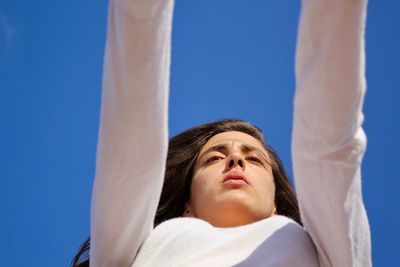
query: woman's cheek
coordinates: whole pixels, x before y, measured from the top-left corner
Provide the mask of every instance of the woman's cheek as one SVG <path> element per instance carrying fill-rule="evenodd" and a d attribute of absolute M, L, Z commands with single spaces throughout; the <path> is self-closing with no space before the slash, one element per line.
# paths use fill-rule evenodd
<path fill-rule="evenodd" d="M 191 197 L 192 201 L 196 202 L 195 206 L 201 205 L 199 204 L 209 201 L 216 190 L 215 191 L 217 176 L 217 172 L 215 166 L 210 164 L 206 166 L 201 162 L 198 167 L 194 171 L 191 184 Z"/>

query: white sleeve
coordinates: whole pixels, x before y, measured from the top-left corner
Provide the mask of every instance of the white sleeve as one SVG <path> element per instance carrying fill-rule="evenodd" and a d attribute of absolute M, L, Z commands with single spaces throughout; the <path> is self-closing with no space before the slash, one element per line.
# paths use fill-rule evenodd
<path fill-rule="evenodd" d="M 362 108 L 366 85 L 365 72 L 364 38 L 367 0 L 303 0 L 300 21 L 296 62 L 296 88 L 292 145 L 293 167 L 302 220 L 318 251 L 321 266 L 330 266 L 341 267 L 354 266 L 371 267 L 370 233 L 368 221 L 362 199 L 361 186 L 360 166 L 366 146 L 366 137 L 362 128 L 363 117 Z"/>
<path fill-rule="evenodd" d="M 173 0 L 113 0 L 109 5 L 108 32 L 105 57 L 101 113 L 95 179 L 92 199 L 91 216 L 91 237 L 90 266 L 130 266 L 140 246 L 153 227 L 153 222 L 161 191 L 164 175 L 168 141 L 167 130 L 167 118 L 172 14 L 173 10 Z"/>

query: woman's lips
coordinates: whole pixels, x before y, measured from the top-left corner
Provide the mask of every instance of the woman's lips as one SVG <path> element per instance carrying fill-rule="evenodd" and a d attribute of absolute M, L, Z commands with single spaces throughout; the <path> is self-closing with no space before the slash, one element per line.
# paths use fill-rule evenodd
<path fill-rule="evenodd" d="M 230 180 L 226 180 L 223 184 L 239 185 L 248 185 L 247 182 L 241 179 L 228 179 Z"/>
<path fill-rule="evenodd" d="M 249 184 L 247 180 L 244 175 L 240 174 L 233 174 L 231 173 L 224 177 L 223 182 L 223 184 L 241 185 L 247 185 Z"/>

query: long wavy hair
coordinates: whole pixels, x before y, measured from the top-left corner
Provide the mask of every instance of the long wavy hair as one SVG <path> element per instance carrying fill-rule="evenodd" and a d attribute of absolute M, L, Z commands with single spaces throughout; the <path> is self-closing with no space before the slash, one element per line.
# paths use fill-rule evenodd
<path fill-rule="evenodd" d="M 182 217 L 185 210 L 185 204 L 189 199 L 194 166 L 201 148 L 205 145 L 210 138 L 217 134 L 232 131 L 238 131 L 248 134 L 256 139 L 262 144 L 269 154 L 270 160 L 275 186 L 275 204 L 277 214 L 289 217 L 301 225 L 302 225 L 298 204 L 294 189 L 287 176 L 282 163 L 275 151 L 265 142 L 262 130 L 251 124 L 243 120 L 231 119 L 227 119 L 200 125 L 189 129 L 181 133 L 170 139 L 169 143 L 164 182 L 161 195 L 154 222 L 154 227 L 167 220 L 178 217 Z M 82 267 L 89 266 L 90 236 L 81 246 L 77 254 L 73 259 L 71 267 Z"/>

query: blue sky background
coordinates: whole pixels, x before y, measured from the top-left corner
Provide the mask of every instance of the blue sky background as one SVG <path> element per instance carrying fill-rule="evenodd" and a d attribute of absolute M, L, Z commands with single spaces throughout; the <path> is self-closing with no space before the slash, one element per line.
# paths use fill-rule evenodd
<path fill-rule="evenodd" d="M 91 187 L 93 182 L 100 101 L 102 65 L 106 30 L 107 0 L 38 1 L 16 0 L 0 0 L 0 266 L 67 266 L 80 244 L 89 235 L 89 218 Z M 175 134 L 196 124 L 222 118 L 237 117 L 249 120 L 264 129 L 268 142 L 277 150 L 291 175 L 290 142 L 292 119 L 292 100 L 294 92 L 294 53 L 300 1 L 177 0 L 174 21 L 170 104 L 170 135 Z M 369 2 L 367 33 L 367 70 L 368 88 L 364 109 L 366 117 L 364 127 L 368 136 L 368 148 L 363 165 L 363 193 L 372 231 L 374 266 L 394 266 L 400 262 L 400 184 L 399 165 L 400 107 L 399 74 L 400 50 L 400 2 L 396 0 L 381 0 Z"/>

